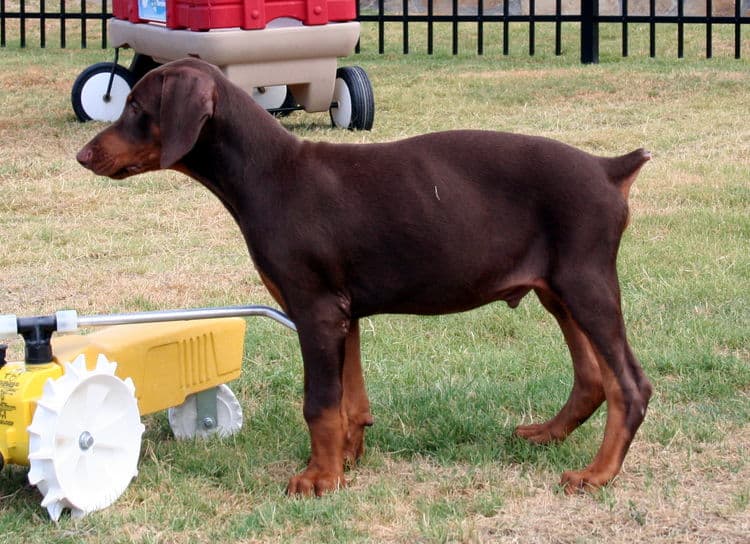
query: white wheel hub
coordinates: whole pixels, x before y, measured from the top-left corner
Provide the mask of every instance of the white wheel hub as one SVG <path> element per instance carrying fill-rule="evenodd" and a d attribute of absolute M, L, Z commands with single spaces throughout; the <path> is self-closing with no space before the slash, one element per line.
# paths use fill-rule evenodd
<path fill-rule="evenodd" d="M 243 422 L 243 417 L 241 405 L 234 394 L 228 386 L 221 384 L 216 389 L 216 421 L 199 421 L 197 395 L 189 395 L 181 405 L 168 409 L 168 418 L 171 429 L 177 439 L 206 438 L 214 434 L 224 437 L 234 434 L 241 429 Z"/>
<path fill-rule="evenodd" d="M 117 74 L 114 75 L 109 98 L 105 99 L 110 77 L 109 73 L 100 72 L 89 78 L 83 86 L 80 99 L 84 109 L 92 120 L 101 121 L 114 121 L 118 119 L 124 110 L 127 97 L 131 90 L 130 86 L 127 81 Z"/>
<path fill-rule="evenodd" d="M 136 473 L 144 427 L 141 423 L 132 379 L 122 380 L 115 375 L 116 363 L 111 363 L 102 355 L 98 356 L 96 368 L 87 371 L 84 355 L 80 355 L 73 363 L 65 363 L 65 374 L 57 380 L 48 380 L 45 384 L 29 429 L 29 481 L 39 489 L 43 496 L 42 506 L 46 507 L 52 520 L 58 520 L 63 508 L 70 508 L 72 517 L 76 518 L 111 505 L 125 490 Z"/>
<path fill-rule="evenodd" d="M 279 108 L 283 105 L 287 95 L 287 89 L 286 85 L 277 85 L 257 88 L 253 88 L 252 93 L 252 98 L 261 106 L 266 110 Z"/>
<path fill-rule="evenodd" d="M 341 78 L 335 80 L 333 99 L 337 106 L 330 108 L 331 117 L 336 127 L 348 129 L 352 120 L 352 103 L 351 94 L 345 81 Z"/>

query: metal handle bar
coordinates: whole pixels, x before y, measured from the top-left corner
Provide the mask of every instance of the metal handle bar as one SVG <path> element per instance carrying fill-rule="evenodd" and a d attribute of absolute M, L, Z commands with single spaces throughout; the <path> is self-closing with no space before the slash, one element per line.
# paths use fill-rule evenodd
<path fill-rule="evenodd" d="M 235 306 L 212 308 L 155 311 L 92 316 L 77 316 L 77 323 L 79 327 L 94 327 L 127 324 L 149 323 L 173 321 L 207 319 L 227 317 L 242 317 L 257 316 L 268 317 L 296 332 L 296 326 L 284 313 L 271 307 L 256 305 L 248 305 L 246 306 Z"/>
<path fill-rule="evenodd" d="M 73 332 L 82 327 L 93 327 L 189 320 L 207 319 L 227 317 L 238 317 L 261 316 L 270 318 L 296 332 L 296 326 L 283 312 L 267 306 L 255 305 L 246 306 L 233 306 L 212 308 L 154 311 L 105 315 L 78 316 L 75 310 L 58 311 L 52 316 L 44 316 L 24 318 L 19 318 L 14 315 L 0 315 L 0 337 L 10 336 L 21 334 L 30 329 L 44 328 L 50 332 Z"/>

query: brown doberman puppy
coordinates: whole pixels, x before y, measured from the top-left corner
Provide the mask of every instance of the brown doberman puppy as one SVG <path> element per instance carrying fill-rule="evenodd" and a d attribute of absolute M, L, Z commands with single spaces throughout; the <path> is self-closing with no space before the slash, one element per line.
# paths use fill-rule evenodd
<path fill-rule="evenodd" d="M 311 437 L 311 456 L 307 468 L 288 482 L 289 494 L 321 494 L 345 485 L 343 467 L 364 453 L 364 428 L 373 423 L 361 369 L 358 319 L 377 313 L 437 314 L 464 311 L 501 299 L 513 308 L 532 289 L 559 324 L 573 360 L 574 382 L 567 404 L 547 423 L 517 427 L 515 434 L 536 443 L 563 440 L 607 400 L 608 410 L 603 442 L 593 462 L 583 470 L 564 472 L 561 482 L 568 492 L 604 485 L 618 474 L 631 441 L 644 418 L 652 389 L 626 339 L 616 268 L 618 247 L 629 216 L 627 199 L 630 186 L 650 154 L 641 149 L 616 158 L 599 158 L 550 139 L 486 131 L 457 131 L 428 134 L 390 143 L 350 145 L 308 142 L 296 138 L 211 65 L 194 59 L 172 62 L 147 74 L 133 89 L 121 118 L 92 139 L 77 155 L 79 162 L 97 174 L 119 179 L 157 169 L 174 169 L 197 179 L 216 195 L 238 223 L 264 284 L 297 325 L 304 366 L 304 415 Z"/>

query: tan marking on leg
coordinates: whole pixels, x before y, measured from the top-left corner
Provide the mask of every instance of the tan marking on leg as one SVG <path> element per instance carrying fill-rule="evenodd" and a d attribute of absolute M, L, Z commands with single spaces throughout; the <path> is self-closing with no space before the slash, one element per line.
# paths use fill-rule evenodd
<path fill-rule="evenodd" d="M 545 307 L 556 319 L 562 331 L 573 362 L 574 382 L 569 398 L 556 416 L 544 423 L 516 427 L 515 435 L 539 444 L 563 440 L 591 415 L 601 405 L 605 398 L 601 372 L 591 343 L 561 304 L 548 293 L 537 290 L 537 294 Z"/>
<path fill-rule="evenodd" d="M 372 425 L 373 421 L 361 366 L 360 343 L 360 333 L 358 320 L 352 320 L 346 339 L 343 375 L 343 390 L 342 409 L 347 428 L 344 447 L 344 459 L 347 464 L 353 464 L 364 454 L 364 443 L 365 427 Z"/>
<path fill-rule="evenodd" d="M 286 492 L 291 495 L 321 496 L 326 493 L 344 487 L 346 483 L 343 474 L 344 456 L 343 452 L 345 432 L 344 423 L 340 410 L 336 408 L 321 411 L 321 415 L 308 423 L 311 440 L 311 457 L 305 470 L 290 479 Z"/>
<path fill-rule="evenodd" d="M 597 352 L 597 358 L 602 375 L 606 396 L 608 412 L 603 441 L 594 459 L 589 466 L 580 471 L 568 471 L 562 474 L 561 482 L 567 494 L 594 490 L 610 482 L 620 471 L 623 461 L 635 433 L 629 429 L 626 422 L 625 394 L 620 383 L 604 359 Z"/>
<path fill-rule="evenodd" d="M 276 302 L 279 304 L 284 312 L 288 313 L 288 311 L 284 300 L 281 294 L 281 291 L 275 283 L 270 280 L 264 273 L 258 270 L 259 275 L 262 282 Z"/>

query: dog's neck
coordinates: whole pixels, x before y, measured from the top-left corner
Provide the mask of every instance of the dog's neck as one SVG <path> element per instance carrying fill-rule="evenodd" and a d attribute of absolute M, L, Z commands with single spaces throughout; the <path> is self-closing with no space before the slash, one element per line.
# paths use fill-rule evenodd
<path fill-rule="evenodd" d="M 265 200 L 269 180 L 274 178 L 273 172 L 283 165 L 287 167 L 297 154 L 301 141 L 281 126 L 278 121 L 256 104 L 243 90 L 242 95 L 229 98 L 220 97 L 217 103 L 222 105 L 206 123 L 194 148 L 174 167 L 203 184 L 219 198 L 236 220 L 253 212 L 252 208 Z M 233 88 L 224 87 L 221 92 L 237 94 Z M 248 123 L 239 126 L 236 119 L 249 119 Z"/>

